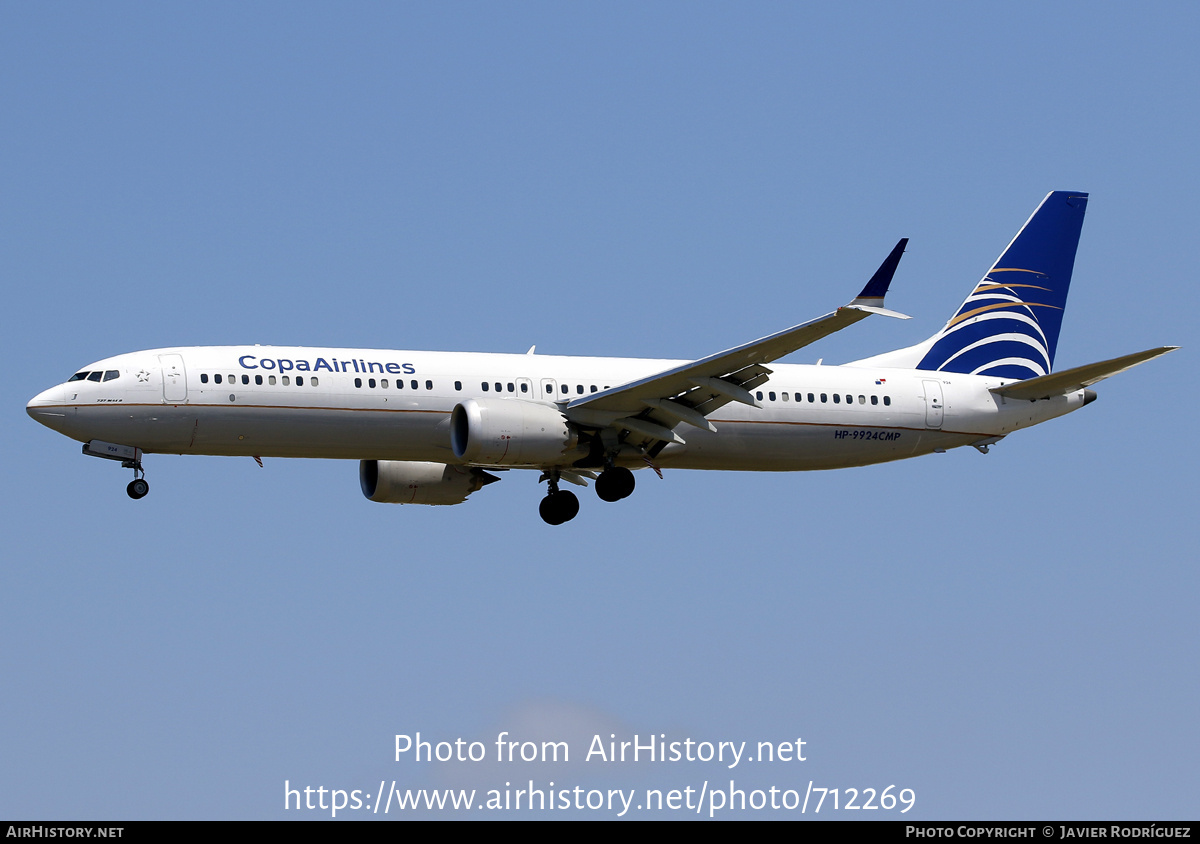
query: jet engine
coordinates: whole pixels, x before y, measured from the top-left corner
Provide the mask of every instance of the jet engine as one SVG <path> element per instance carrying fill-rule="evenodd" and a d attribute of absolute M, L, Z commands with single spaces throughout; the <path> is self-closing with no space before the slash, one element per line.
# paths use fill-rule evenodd
<path fill-rule="evenodd" d="M 430 462 L 361 460 L 360 465 L 360 483 L 364 496 L 373 501 L 387 503 L 449 505 L 462 503 L 473 492 L 500 478 L 481 469 L 455 466 Z"/>
<path fill-rule="evenodd" d="M 557 463 L 578 446 L 578 436 L 559 409 L 552 405 L 512 399 L 483 400 L 469 399 L 455 406 L 451 418 L 451 446 L 455 456 L 467 463 L 503 466 L 536 466 Z"/>

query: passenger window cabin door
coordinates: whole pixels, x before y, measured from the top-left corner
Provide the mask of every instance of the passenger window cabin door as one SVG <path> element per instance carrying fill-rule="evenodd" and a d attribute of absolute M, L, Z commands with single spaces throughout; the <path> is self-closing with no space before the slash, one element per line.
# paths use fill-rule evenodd
<path fill-rule="evenodd" d="M 940 382 L 932 380 L 923 380 L 926 408 L 926 427 L 932 429 L 938 429 L 942 426 L 944 415 L 944 405 L 942 387 Z"/>
<path fill-rule="evenodd" d="M 161 354 L 159 358 L 163 387 L 163 398 L 165 402 L 175 404 L 186 403 L 187 397 L 186 372 L 182 356 L 177 354 Z"/>

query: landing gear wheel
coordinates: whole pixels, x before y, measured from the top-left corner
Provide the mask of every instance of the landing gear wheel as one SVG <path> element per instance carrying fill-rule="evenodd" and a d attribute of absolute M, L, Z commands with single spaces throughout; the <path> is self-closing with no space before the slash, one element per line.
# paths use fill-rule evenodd
<path fill-rule="evenodd" d="M 569 491 L 564 490 L 549 493 L 540 503 L 539 510 L 541 517 L 548 525 L 559 525 L 571 520 L 579 513 L 579 501 L 575 494 Z"/>
<path fill-rule="evenodd" d="M 576 517 L 580 509 L 580 505 L 577 497 L 573 492 L 564 490 L 559 492 L 557 495 L 559 502 L 560 511 L 563 515 L 563 522 L 569 521 Z"/>
<path fill-rule="evenodd" d="M 130 482 L 127 486 L 127 493 L 129 497 L 135 500 L 143 498 L 149 491 L 149 484 L 143 479 L 139 478 Z"/>
<path fill-rule="evenodd" d="M 598 497 L 607 502 L 614 502 L 627 497 L 632 494 L 635 484 L 635 479 L 632 471 L 624 467 L 616 466 L 603 471 L 596 480 L 595 487 Z"/>

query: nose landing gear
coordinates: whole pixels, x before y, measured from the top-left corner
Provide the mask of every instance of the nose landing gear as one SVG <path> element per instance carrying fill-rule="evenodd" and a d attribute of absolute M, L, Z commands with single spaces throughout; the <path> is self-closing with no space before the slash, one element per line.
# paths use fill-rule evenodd
<path fill-rule="evenodd" d="M 127 493 L 131 499 L 138 500 L 147 495 L 149 490 L 149 484 L 144 478 L 144 471 L 142 467 L 140 459 L 141 453 L 139 449 L 134 459 L 122 461 L 122 468 L 133 468 L 135 475 L 135 479 L 128 484 L 126 489 Z"/>
<path fill-rule="evenodd" d="M 130 498 L 136 500 L 143 498 L 149 491 L 149 484 L 144 478 L 144 472 L 141 461 L 142 452 L 139 448 L 95 440 L 91 440 L 83 445 L 82 451 L 84 455 L 120 461 L 122 468 L 134 469 L 134 480 L 127 485 L 126 490 Z"/>

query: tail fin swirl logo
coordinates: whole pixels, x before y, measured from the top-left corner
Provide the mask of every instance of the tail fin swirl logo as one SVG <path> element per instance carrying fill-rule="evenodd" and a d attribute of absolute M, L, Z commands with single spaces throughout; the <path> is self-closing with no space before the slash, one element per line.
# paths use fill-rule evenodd
<path fill-rule="evenodd" d="M 1087 200 L 1087 194 L 1060 191 L 1049 194 L 939 334 L 917 368 L 922 369 L 1026 379 L 1051 372 Z"/>

